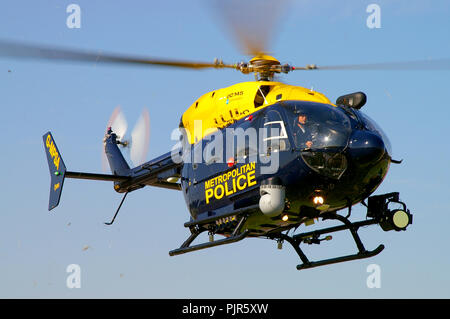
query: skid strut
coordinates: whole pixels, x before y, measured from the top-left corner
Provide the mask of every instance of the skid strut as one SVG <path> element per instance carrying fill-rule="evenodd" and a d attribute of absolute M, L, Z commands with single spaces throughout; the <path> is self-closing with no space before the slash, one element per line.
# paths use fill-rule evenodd
<path fill-rule="evenodd" d="M 290 236 L 280 233 L 269 236 L 270 239 L 284 240 L 290 243 L 299 256 L 302 262 L 302 264 L 297 265 L 297 269 L 300 270 L 326 265 L 361 259 L 372 257 L 380 253 L 384 249 L 384 245 L 380 245 L 375 249 L 370 251 L 366 250 L 357 232 L 360 227 L 379 223 L 376 219 L 371 219 L 352 223 L 347 218 L 337 214 L 327 213 L 320 217 L 324 219 L 340 220 L 344 225 L 337 226 Z M 358 250 L 358 252 L 354 254 L 328 259 L 317 261 L 310 261 L 299 246 L 303 243 L 315 243 L 319 244 L 321 240 L 329 239 L 328 237 L 324 239 L 319 239 L 320 235 L 336 232 L 342 230 L 349 230 L 354 240 Z"/>
<path fill-rule="evenodd" d="M 191 246 L 189 245 L 201 234 L 208 229 L 204 229 L 198 230 L 198 228 L 191 228 L 191 234 L 187 240 L 177 249 L 170 251 L 168 255 L 173 256 L 183 254 L 189 252 L 203 249 L 232 243 L 239 241 L 247 237 L 249 231 L 245 230 L 240 233 L 240 231 L 245 222 L 247 218 L 247 215 L 243 215 L 240 220 L 230 237 L 218 240 L 208 242 Z"/>

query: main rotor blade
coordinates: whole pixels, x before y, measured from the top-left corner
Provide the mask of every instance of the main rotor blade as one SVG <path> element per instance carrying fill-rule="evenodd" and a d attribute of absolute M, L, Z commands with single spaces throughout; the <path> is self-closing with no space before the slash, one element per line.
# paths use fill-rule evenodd
<path fill-rule="evenodd" d="M 63 48 L 51 47 L 0 40 L 0 56 L 12 57 L 15 58 L 36 59 L 62 61 L 90 62 L 99 63 L 128 64 L 147 65 L 173 67 L 194 69 L 217 68 L 235 68 L 235 65 L 226 65 L 222 62 L 217 60 L 212 63 L 172 60 L 150 58 L 126 56 L 122 55 L 90 51 Z"/>
<path fill-rule="evenodd" d="M 442 58 L 444 59 L 439 59 L 417 60 L 413 61 L 391 62 L 380 63 L 360 64 L 336 65 L 328 66 L 312 65 L 308 65 L 305 67 L 294 67 L 294 70 L 450 70 L 450 58 Z"/>
<path fill-rule="evenodd" d="M 287 6 L 286 4 L 287 0 L 249 0 L 245 1 L 239 0 L 230 0 L 224 1 L 218 0 L 210 1 L 215 12 L 223 21 L 226 28 L 230 30 L 233 36 L 238 42 L 245 53 L 254 56 L 262 53 L 266 53 L 275 28 L 276 24 L 280 18 L 281 13 Z"/>

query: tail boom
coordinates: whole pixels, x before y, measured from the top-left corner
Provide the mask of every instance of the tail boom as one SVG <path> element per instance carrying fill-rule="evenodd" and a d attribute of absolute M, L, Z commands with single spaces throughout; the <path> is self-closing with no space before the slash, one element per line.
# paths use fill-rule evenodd
<path fill-rule="evenodd" d="M 179 180 L 182 163 L 175 163 L 171 156 L 171 152 L 162 155 L 148 162 L 134 168 L 130 169 L 121 152 L 118 147 L 121 142 L 116 140 L 117 136 L 109 129 L 105 137 L 104 142 L 105 152 L 111 168 L 112 174 L 104 174 L 81 172 L 67 171 L 63 160 L 50 131 L 43 135 L 44 146 L 46 153 L 51 179 L 49 204 L 48 209 L 51 210 L 59 204 L 63 185 L 65 178 L 69 178 L 89 180 L 110 181 L 114 181 L 114 190 L 119 193 L 127 193 L 148 186 L 153 186 L 176 190 L 181 190 L 181 184 L 176 182 L 170 182 L 173 180 Z"/>

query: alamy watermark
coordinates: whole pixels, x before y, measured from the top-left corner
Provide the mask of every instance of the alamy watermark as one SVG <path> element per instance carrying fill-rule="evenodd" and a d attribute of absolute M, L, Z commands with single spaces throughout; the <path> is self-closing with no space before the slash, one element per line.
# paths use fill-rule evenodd
<path fill-rule="evenodd" d="M 69 4 L 66 9 L 66 13 L 69 13 L 66 20 L 66 26 L 70 29 L 77 29 L 81 28 L 81 9 L 79 5 L 77 4 Z"/>
<path fill-rule="evenodd" d="M 76 288 L 81 288 L 81 267 L 77 264 L 71 264 L 67 266 L 66 271 L 69 274 L 66 280 L 66 284 L 67 288 L 71 289 Z"/>
<path fill-rule="evenodd" d="M 381 28 L 381 7 L 377 4 L 369 4 L 366 9 L 366 12 L 370 14 L 367 18 L 366 22 L 366 26 L 370 29 L 377 29 Z"/>
<path fill-rule="evenodd" d="M 260 163 L 261 174 L 272 174 L 277 172 L 279 167 L 279 152 L 288 149 L 289 141 L 282 121 L 274 121 L 264 123 L 264 127 L 259 128 L 249 127 L 245 129 L 241 128 L 227 128 L 220 130 L 209 129 L 202 131 L 202 121 L 197 119 L 194 123 L 194 136 L 200 137 L 197 143 L 191 143 L 190 132 L 184 128 L 180 128 L 172 131 L 171 139 L 178 142 L 171 148 L 171 154 L 172 160 L 176 163 L 181 163 L 204 164 L 209 165 L 215 163 L 227 163 L 232 164 L 240 162 L 243 163 L 247 162 Z"/>
<path fill-rule="evenodd" d="M 381 268 L 379 265 L 375 264 L 371 264 L 367 266 L 366 271 L 371 274 L 367 277 L 366 282 L 366 284 L 369 289 L 377 288 L 381 288 Z"/>

